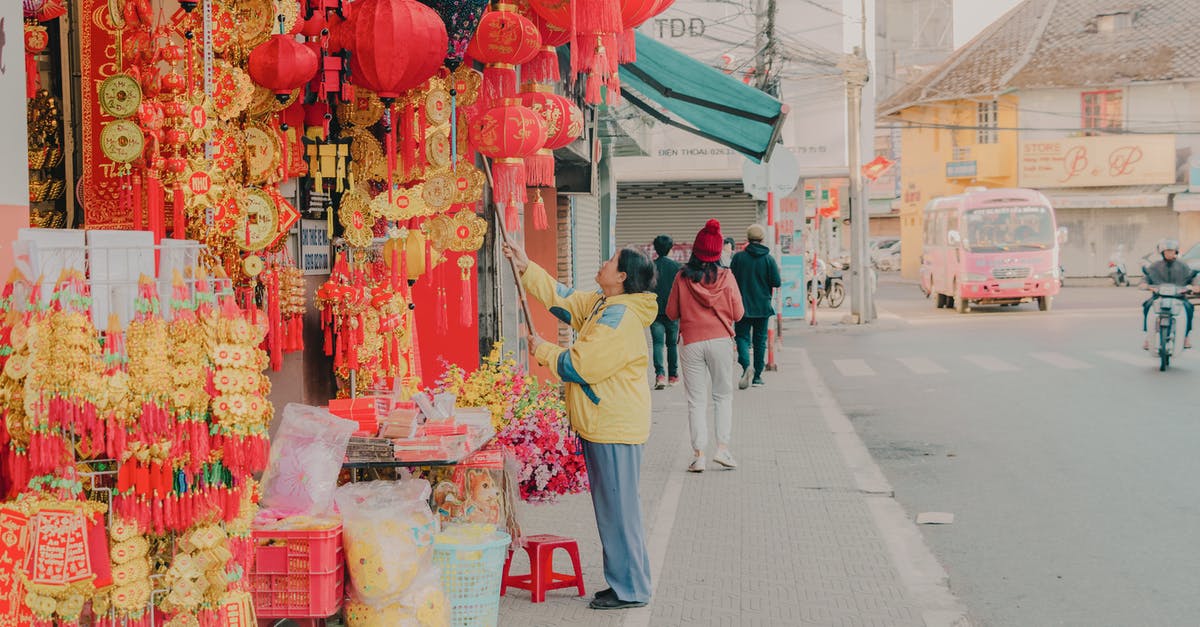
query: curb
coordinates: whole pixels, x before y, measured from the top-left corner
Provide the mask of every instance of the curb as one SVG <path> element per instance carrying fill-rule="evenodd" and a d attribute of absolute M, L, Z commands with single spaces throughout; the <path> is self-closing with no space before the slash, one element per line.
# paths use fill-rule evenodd
<path fill-rule="evenodd" d="M 843 459 L 853 476 L 857 489 L 862 493 L 887 546 L 901 579 L 922 611 L 922 619 L 927 627 L 971 627 L 966 610 L 950 590 L 949 576 L 928 547 L 916 525 L 895 498 L 893 489 L 817 371 L 805 349 L 796 349 L 804 378 L 828 425 Z"/>

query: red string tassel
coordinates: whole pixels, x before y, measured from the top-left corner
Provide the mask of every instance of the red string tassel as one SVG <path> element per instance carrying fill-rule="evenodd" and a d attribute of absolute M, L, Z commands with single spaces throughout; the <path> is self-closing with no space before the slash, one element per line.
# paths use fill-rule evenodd
<path fill-rule="evenodd" d="M 482 84 L 480 88 L 480 98 L 485 107 L 491 107 L 498 103 L 500 99 L 515 97 L 517 93 L 517 78 L 515 66 L 508 64 L 487 64 L 484 69 Z"/>
<path fill-rule="evenodd" d="M 552 83 L 557 83 L 561 81 L 561 72 L 555 46 L 543 46 L 535 57 L 530 61 L 521 66 L 521 82 Z"/>
<path fill-rule="evenodd" d="M 142 177 L 140 173 L 132 175 L 133 225 L 134 230 L 142 230 L 144 222 L 142 194 Z"/>

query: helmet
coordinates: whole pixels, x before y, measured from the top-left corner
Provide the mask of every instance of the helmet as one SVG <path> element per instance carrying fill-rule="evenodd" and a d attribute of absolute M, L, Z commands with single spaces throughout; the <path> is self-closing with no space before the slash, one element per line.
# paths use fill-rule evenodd
<path fill-rule="evenodd" d="M 1178 253 L 1179 251 L 1179 241 L 1172 239 L 1164 239 L 1159 242 L 1157 249 L 1160 254 L 1167 250 L 1172 250 Z"/>

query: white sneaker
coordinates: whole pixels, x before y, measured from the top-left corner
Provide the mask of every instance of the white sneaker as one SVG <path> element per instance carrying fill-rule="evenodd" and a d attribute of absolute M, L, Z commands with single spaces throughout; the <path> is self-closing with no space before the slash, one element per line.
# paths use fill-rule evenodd
<path fill-rule="evenodd" d="M 743 373 L 739 380 L 738 387 L 740 390 L 744 390 L 751 386 L 752 369 L 748 367 L 743 369 Z"/>
<path fill-rule="evenodd" d="M 713 461 L 727 469 L 733 469 L 737 468 L 737 462 L 728 450 L 720 449 L 714 456 Z"/>
<path fill-rule="evenodd" d="M 688 472 L 699 473 L 704 472 L 706 465 L 706 460 L 703 454 L 695 457 L 691 464 L 687 467 Z"/>

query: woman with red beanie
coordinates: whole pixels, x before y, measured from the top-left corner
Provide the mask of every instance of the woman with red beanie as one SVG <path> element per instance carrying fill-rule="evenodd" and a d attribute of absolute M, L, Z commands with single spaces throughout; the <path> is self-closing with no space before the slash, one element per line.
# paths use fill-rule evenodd
<path fill-rule="evenodd" d="M 736 468 L 737 464 L 729 450 L 732 425 L 732 404 L 734 369 L 734 323 L 742 318 L 744 311 L 739 289 L 730 271 L 720 266 L 723 240 L 718 220 L 710 219 L 695 237 L 691 258 L 676 277 L 667 306 L 667 316 L 673 320 L 679 320 L 682 344 L 680 358 L 689 411 L 689 424 L 694 455 L 687 471 L 700 473 L 705 470 L 708 432 L 707 407 L 710 399 L 714 406 L 714 417 L 718 442 L 713 461 L 727 469 Z"/>

